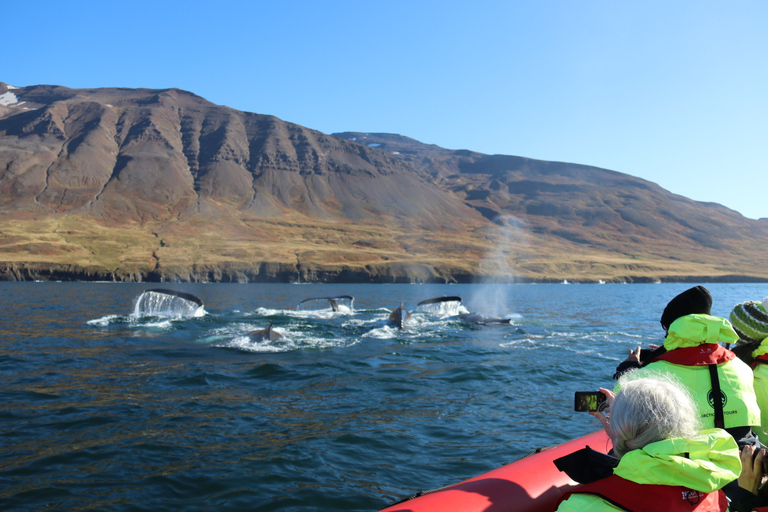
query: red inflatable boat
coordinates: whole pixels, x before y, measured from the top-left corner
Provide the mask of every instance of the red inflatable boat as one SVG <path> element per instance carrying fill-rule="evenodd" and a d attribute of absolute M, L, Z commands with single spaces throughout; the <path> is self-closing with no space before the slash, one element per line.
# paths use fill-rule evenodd
<path fill-rule="evenodd" d="M 603 429 L 599 431 L 561 445 L 542 450 L 510 464 L 481 475 L 433 492 L 428 493 L 386 508 L 379 512 L 500 512 L 504 511 L 527 512 L 552 512 L 559 498 L 566 492 L 579 485 L 555 467 L 553 460 L 581 449 L 588 445 L 595 450 L 607 453 L 611 448 L 611 443 Z"/>

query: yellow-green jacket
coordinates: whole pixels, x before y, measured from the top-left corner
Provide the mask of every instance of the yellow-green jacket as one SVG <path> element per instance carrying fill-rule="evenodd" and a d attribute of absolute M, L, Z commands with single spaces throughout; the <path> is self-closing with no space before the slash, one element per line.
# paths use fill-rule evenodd
<path fill-rule="evenodd" d="M 761 424 L 760 411 L 755 394 L 752 371 L 749 366 L 736 357 L 728 361 L 718 364 L 718 374 L 721 390 L 725 398 L 723 408 L 724 428 L 745 427 L 757 427 Z M 670 326 L 664 344 L 668 354 L 677 349 L 700 346 L 704 344 L 732 343 L 739 339 L 728 320 L 704 314 L 694 314 L 678 318 Z M 661 360 L 657 360 L 636 371 L 635 375 L 641 375 L 637 372 L 668 372 L 675 375 L 690 391 L 699 410 L 704 428 L 714 428 L 714 409 L 711 395 L 712 381 L 707 366 L 692 366 Z"/>
<path fill-rule="evenodd" d="M 768 445 L 768 414 L 768 364 L 758 364 L 753 365 L 753 383 L 758 405 L 761 411 L 761 428 L 755 429 L 762 443 Z M 752 356 L 757 360 L 761 360 L 768 357 L 768 338 L 766 338 L 757 349 L 752 352 Z"/>
<path fill-rule="evenodd" d="M 741 465 L 739 451 L 735 441 L 728 433 L 720 429 L 711 429 L 702 432 L 692 439 L 674 438 L 649 444 L 640 449 L 630 451 L 621 458 L 613 474 L 639 484 L 679 486 L 706 493 L 714 492 L 737 478 L 741 470 Z M 581 494 L 577 492 L 559 505 L 556 512 L 612 512 L 623 510 L 597 496 L 589 494 Z M 668 507 L 660 503 L 657 510 L 663 510 Z"/>

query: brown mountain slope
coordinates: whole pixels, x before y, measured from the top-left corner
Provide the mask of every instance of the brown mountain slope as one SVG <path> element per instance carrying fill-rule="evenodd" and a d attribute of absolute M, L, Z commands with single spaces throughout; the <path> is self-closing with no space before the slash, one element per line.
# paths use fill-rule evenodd
<path fill-rule="evenodd" d="M 470 261 L 486 251 L 486 240 L 458 241 L 456 236 L 485 226 L 483 217 L 432 183 L 428 175 L 416 171 L 387 154 L 273 118 L 217 106 L 182 90 L 72 89 L 52 85 L 9 89 L 3 85 L 0 92 L 7 99 L 0 107 L 0 218 L 3 235 L 0 253 L 8 277 L 23 278 L 50 267 L 61 275 L 73 272 L 97 278 L 236 280 L 305 278 L 332 279 L 341 274 L 370 276 L 374 279 L 410 279 L 414 267 L 418 279 L 446 278 L 461 266 L 459 273 L 470 274 L 462 253 L 469 250 Z M 423 247 L 434 247 L 434 254 L 425 259 Z"/>
<path fill-rule="evenodd" d="M 745 219 L 722 207 L 693 202 L 630 176 L 589 167 L 441 149 L 394 135 L 375 135 L 358 142 L 324 134 L 274 118 L 218 106 L 183 90 L 73 89 L 56 86 L 10 87 L 0 82 L 0 279 L 73 278 L 81 279 L 243 281 L 273 280 L 464 281 L 488 274 L 531 280 L 663 279 L 738 276 L 766 279 L 765 264 L 756 248 L 766 241 L 766 223 Z"/>
<path fill-rule="evenodd" d="M 192 215 L 219 203 L 256 218 L 279 217 L 288 210 L 315 218 L 360 221 L 389 217 L 408 218 L 428 228 L 438 228 L 445 218 L 467 215 L 466 207 L 428 182 L 428 176 L 414 171 L 391 156 L 271 117 L 241 112 L 215 105 L 182 90 L 127 90 L 119 89 L 73 90 L 62 87 L 44 86 L 11 90 L 26 110 L 11 105 L 0 111 L 0 133 L 3 137 L 0 181 L 3 213 L 88 213 L 113 222 L 159 221 Z"/>
<path fill-rule="evenodd" d="M 507 155 L 489 155 L 463 150 L 449 150 L 419 142 L 399 135 L 346 132 L 334 135 L 380 149 L 430 174 L 440 187 L 451 192 L 494 223 L 523 222 L 535 237 L 555 237 L 604 252 L 619 253 L 635 258 L 661 258 L 665 260 L 716 264 L 726 273 L 751 266 L 755 260 L 765 261 L 760 253 L 768 241 L 768 219 L 752 220 L 718 204 L 697 202 L 671 193 L 648 181 L 617 172 L 578 164 L 540 161 Z M 766 276 L 764 272 L 753 266 L 752 276 Z"/>

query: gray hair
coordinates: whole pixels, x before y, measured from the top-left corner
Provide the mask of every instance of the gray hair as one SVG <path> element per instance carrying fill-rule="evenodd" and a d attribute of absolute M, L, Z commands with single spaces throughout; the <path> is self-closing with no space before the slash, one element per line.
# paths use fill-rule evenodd
<path fill-rule="evenodd" d="M 634 377 L 629 374 L 619 380 L 619 389 L 610 409 L 609 432 L 614 445 L 614 450 L 619 457 L 632 450 L 641 448 L 648 444 L 666 439 L 679 437 L 688 438 L 695 436 L 702 428 L 698 410 L 686 387 L 670 374 L 655 374 L 643 377 Z"/>

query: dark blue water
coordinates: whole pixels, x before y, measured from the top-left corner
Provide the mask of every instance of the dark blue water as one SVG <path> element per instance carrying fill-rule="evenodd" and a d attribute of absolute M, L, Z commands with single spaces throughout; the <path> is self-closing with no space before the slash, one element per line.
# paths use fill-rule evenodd
<path fill-rule="evenodd" d="M 134 301 L 150 284 L 0 283 L 0 510 L 144 510 L 373 511 L 416 491 L 444 486 L 516 460 L 539 447 L 553 445 L 598 429 L 598 423 L 586 414 L 572 412 L 572 391 L 612 385 L 612 371 L 630 347 L 661 341 L 658 319 L 667 300 L 692 285 L 319 285 L 173 285 L 204 300 L 205 316 L 189 318 L 133 317 Z M 385 318 L 401 301 L 410 310 L 421 300 L 442 295 L 460 295 L 464 311 L 513 317 L 515 327 L 466 324 L 452 315 L 459 311 L 415 312 L 411 323 L 403 332 L 386 326 Z M 711 284 L 715 315 L 726 316 L 734 304 L 768 296 L 766 285 Z M 343 294 L 354 295 L 354 310 L 294 310 L 303 298 Z M 251 341 L 246 334 L 271 323 L 285 337 L 274 341 Z"/>

